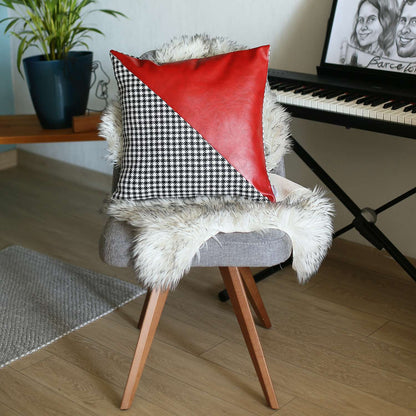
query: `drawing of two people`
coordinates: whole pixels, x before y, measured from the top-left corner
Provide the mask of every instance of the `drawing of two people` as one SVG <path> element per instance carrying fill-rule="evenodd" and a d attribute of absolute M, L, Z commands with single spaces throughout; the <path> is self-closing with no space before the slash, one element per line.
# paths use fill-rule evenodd
<path fill-rule="evenodd" d="M 361 0 L 356 13 L 354 29 L 350 41 L 356 48 L 362 51 L 376 56 L 387 57 L 394 59 L 416 58 L 416 0 L 404 0 L 400 8 L 397 0 Z"/>

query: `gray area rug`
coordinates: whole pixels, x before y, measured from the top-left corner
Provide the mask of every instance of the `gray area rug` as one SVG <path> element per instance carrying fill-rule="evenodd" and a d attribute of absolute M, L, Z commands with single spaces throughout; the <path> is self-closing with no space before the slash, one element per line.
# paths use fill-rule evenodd
<path fill-rule="evenodd" d="M 10 246 L 0 251 L 0 368 L 18 359 L 36 351 L 69 333 L 107 314 L 144 293 L 140 287 L 121 280 L 71 265 L 50 257 L 19 246 Z"/>

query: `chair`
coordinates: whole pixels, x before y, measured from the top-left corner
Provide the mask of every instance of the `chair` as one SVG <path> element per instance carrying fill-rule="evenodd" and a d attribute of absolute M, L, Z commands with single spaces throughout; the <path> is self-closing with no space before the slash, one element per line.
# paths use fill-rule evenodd
<path fill-rule="evenodd" d="M 249 267 L 268 267 L 282 263 L 290 257 L 292 249 L 291 241 L 287 234 L 279 230 L 271 229 L 264 232 L 234 233 L 220 233 L 206 242 L 201 248 L 198 255 L 193 258 L 192 267 L 218 267 L 229 295 L 239 324 L 267 402 L 272 409 L 278 409 L 278 404 L 255 325 L 250 309 L 249 302 L 263 327 L 270 328 L 271 323 Z M 169 291 L 148 290 L 139 321 L 140 334 L 125 389 L 120 409 L 129 409 L 134 398 L 167 296 Z M 110 265 L 120 267 L 131 267 L 132 228 L 129 224 L 110 218 L 107 222 L 101 237 L 99 247 L 101 260 Z M 278 166 L 277 174 L 284 175 L 284 167 L 282 163 Z M 118 173 L 115 169 L 114 178 L 116 183 Z"/>
<path fill-rule="evenodd" d="M 248 232 L 218 233 L 207 240 L 192 259 L 191 267 L 218 267 L 228 293 L 268 405 L 274 409 L 278 409 L 278 403 L 249 305 L 250 303 L 262 326 L 270 329 L 271 323 L 249 267 L 269 267 L 283 263 L 293 254 L 294 266 L 296 262 L 295 254 L 304 255 L 305 264 L 297 263 L 302 271 L 300 281 L 304 281 L 317 269 L 332 236 L 326 200 L 310 191 L 306 194 L 304 189 L 298 198 L 292 196 L 294 203 L 293 207 L 283 207 L 283 212 L 291 213 L 284 218 L 293 223 L 293 227 L 285 228 L 286 233 L 270 223 L 264 230 L 263 219 L 257 232 L 249 228 L 224 228 Z M 159 288 L 148 290 L 139 321 L 140 334 L 128 377 L 120 409 L 130 408 L 143 371 L 145 364 L 169 291 Z M 135 229 L 127 222 L 110 217 L 106 224 L 100 240 L 100 255 L 104 262 L 112 266 L 125 267 L 137 267 L 137 234 L 141 228 Z M 275 103 L 269 92 L 268 100 L 267 120 L 263 125 L 264 132 L 269 131 L 267 138 L 279 134 L 282 140 L 280 149 L 285 149 L 285 135 L 288 131 L 288 119 L 281 109 L 275 108 Z M 113 144 L 109 153 L 116 166 L 119 162 L 121 111 L 118 117 L 110 116 L 104 122 L 100 134 Z M 206 49 L 210 54 L 204 56 L 212 56 L 211 46 L 217 48 L 217 55 L 235 49 L 235 45 L 220 39 L 213 39 Z M 196 36 L 187 40 L 199 45 L 206 45 L 210 40 L 205 36 Z M 195 57 L 187 55 L 187 50 L 178 60 L 178 55 L 170 52 L 163 57 L 175 58 L 174 62 Z M 273 171 L 277 174 L 284 177 L 284 165 L 282 160 Z M 118 181 L 120 171 L 115 167 L 113 177 L 113 192 Z M 258 206 L 250 208 L 250 216 L 259 218 Z M 152 60 L 156 54 L 152 50 L 140 58 Z M 308 216 L 301 215 L 300 219 L 309 221 L 299 222 L 296 213 L 309 210 Z M 279 158 L 275 157 L 272 164 L 274 167 L 285 153 L 281 153 Z M 185 38 L 180 38 L 174 45 L 184 45 Z M 297 236 L 295 240 L 289 236 L 294 229 Z M 173 270 L 168 267 L 164 267 L 163 273 Z M 145 251 L 151 244 L 140 248 Z M 304 264 L 308 265 L 308 269 L 303 268 Z M 273 130 L 266 130 L 273 125 Z M 133 256 L 133 245 L 136 256 Z M 299 240 L 299 234 L 304 236 Z M 316 223 L 315 228 L 310 225 Z"/>

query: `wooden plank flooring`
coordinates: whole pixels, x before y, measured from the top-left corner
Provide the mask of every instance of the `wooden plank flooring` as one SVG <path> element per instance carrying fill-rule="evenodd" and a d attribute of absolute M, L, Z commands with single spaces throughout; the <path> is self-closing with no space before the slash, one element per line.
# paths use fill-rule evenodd
<path fill-rule="evenodd" d="M 217 269 L 193 269 L 168 299 L 133 406 L 126 415 L 220 415 L 341 416 L 416 416 L 416 285 L 391 259 L 375 250 L 340 240 L 335 242 L 319 273 L 305 286 L 298 285 L 293 270 L 286 269 L 258 284 L 273 325 L 270 330 L 257 327 L 281 408 L 275 412 L 267 407 L 230 303 L 220 303 L 215 295 L 223 287 Z M 0 370 L 0 416 L 93 415 L 105 416 L 122 414 L 118 408 L 138 334 L 136 326 L 144 296 L 109 315 L 71 334 L 43 349 Z M 98 256 L 98 241 L 105 218 L 100 212 L 104 193 L 19 167 L 0 172 L 0 248 L 17 244 L 51 255 L 67 262 L 134 282 L 134 275 L 130 270 L 112 268 L 102 263 Z"/>

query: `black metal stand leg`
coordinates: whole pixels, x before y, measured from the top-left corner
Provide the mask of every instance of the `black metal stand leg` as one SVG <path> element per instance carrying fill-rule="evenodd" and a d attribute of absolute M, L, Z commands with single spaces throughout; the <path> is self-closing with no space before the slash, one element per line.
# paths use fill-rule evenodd
<path fill-rule="evenodd" d="M 293 146 L 294 151 L 303 161 L 322 181 L 346 207 L 352 213 L 355 218 L 351 224 L 333 235 L 338 236 L 349 229 L 356 228 L 364 238 L 380 250 L 384 248 L 408 274 L 412 279 L 416 281 L 416 269 L 409 261 L 394 245 L 374 224 L 375 220 L 366 218 L 365 214 L 368 213 L 369 209 L 361 210 L 351 199 L 318 164 L 299 144 L 292 136 Z M 394 205 L 404 199 L 412 195 L 416 192 L 416 188 L 413 189 L 386 204 L 374 211 L 377 214 Z"/>
<path fill-rule="evenodd" d="M 354 228 L 375 247 L 380 250 L 384 248 L 406 272 L 412 279 L 416 281 L 416 269 L 410 262 L 378 228 L 375 224 L 377 215 L 378 214 L 416 193 L 416 187 L 374 210 L 368 208 L 360 209 L 355 203 L 297 141 L 292 135 L 293 150 L 297 155 L 316 175 L 332 192 L 354 216 L 352 223 L 344 227 L 333 234 L 333 239 Z M 255 280 L 259 281 L 277 272 L 292 262 L 288 261 L 283 264 L 267 268 L 254 276 Z M 228 293 L 224 290 L 218 294 L 220 300 L 224 301 L 228 300 Z"/>
<path fill-rule="evenodd" d="M 377 218 L 378 214 L 388 209 L 405 199 L 416 193 L 416 187 L 399 196 L 390 201 L 385 204 L 374 210 L 367 208 L 361 209 L 361 213 L 367 213 L 374 217 L 373 223 L 375 223 Z M 356 227 L 355 223 L 356 219 L 350 224 L 337 231 L 333 235 L 333 239 Z"/>

